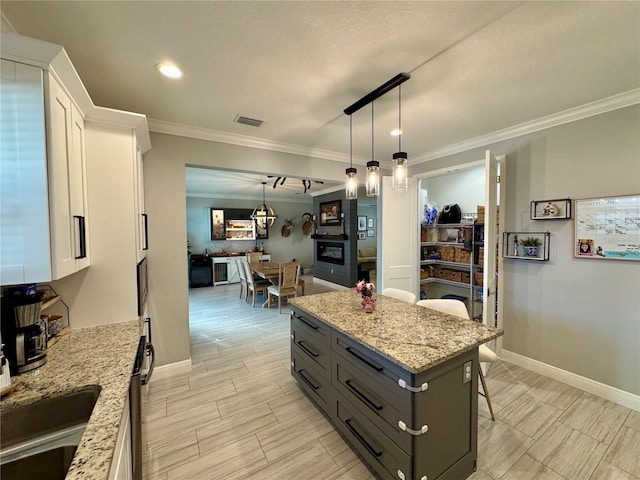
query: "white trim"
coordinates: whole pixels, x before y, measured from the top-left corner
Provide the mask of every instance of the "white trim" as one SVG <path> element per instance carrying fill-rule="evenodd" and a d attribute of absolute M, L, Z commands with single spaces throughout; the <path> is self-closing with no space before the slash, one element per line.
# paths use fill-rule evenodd
<path fill-rule="evenodd" d="M 449 167 L 445 167 L 440 169 L 424 172 L 414 175 L 417 178 L 427 178 L 447 174 L 479 166 L 483 166 L 487 163 L 483 158 L 482 160 L 472 161 L 465 163 L 453 165 Z"/>
<path fill-rule="evenodd" d="M 414 156 L 411 159 L 411 165 L 415 165 L 462 152 L 512 138 L 568 123 L 640 103 L 640 88 L 638 88 L 556 113 L 517 125 Z M 349 156 L 341 153 L 290 144 L 286 144 L 270 140 L 208 129 L 154 119 L 148 119 L 149 131 L 204 140 L 262 149 L 349 163 Z M 353 163 L 359 165 L 365 165 L 368 160 L 362 157 L 354 157 Z"/>
<path fill-rule="evenodd" d="M 256 196 L 238 194 L 238 195 L 231 194 L 203 193 L 188 193 L 187 191 L 186 196 L 188 198 L 234 199 L 249 200 L 253 200 L 262 203 L 262 196 L 254 195 Z M 300 205 L 305 204 L 312 205 L 313 200 L 309 191 L 307 194 L 301 194 L 296 197 L 281 197 L 268 201 L 269 205 L 274 204 L 283 203 Z"/>
<path fill-rule="evenodd" d="M 148 121 L 150 131 L 167 134 L 216 142 L 255 148 L 323 159 L 345 163 L 349 163 L 349 156 L 345 154 L 302 146 L 282 143 L 270 140 L 192 126 L 164 121 L 150 118 Z M 361 157 L 354 157 L 353 162 L 355 164 L 365 165 L 368 160 Z"/>
<path fill-rule="evenodd" d="M 143 154 L 147 152 L 151 147 L 149 133 L 146 116 L 141 114 L 102 107 L 94 107 L 86 114 L 85 121 L 98 124 L 115 126 L 135 130 L 138 142 Z"/>
<path fill-rule="evenodd" d="M 317 284 L 326 286 L 330 288 L 332 288 L 336 290 L 348 290 L 348 287 L 341 285 L 325 280 L 319 278 L 314 276 L 312 281 Z M 355 289 L 355 284 L 354 287 Z"/>
<path fill-rule="evenodd" d="M 483 147 L 501 141 L 586 118 L 640 103 L 640 88 L 638 88 L 556 113 L 527 122 L 451 145 L 412 157 L 411 164 L 415 165 L 470 150 L 474 148 Z"/>
<path fill-rule="evenodd" d="M 501 353 L 501 359 L 561 382 L 582 390 L 636 411 L 640 411 L 640 396 L 573 373 L 515 353 L 503 349 Z"/>
<path fill-rule="evenodd" d="M 192 367 L 192 362 L 190 357 L 189 359 L 161 366 L 155 367 L 149 383 L 151 384 L 155 380 L 163 379 L 171 377 L 183 375 L 191 373 Z"/>

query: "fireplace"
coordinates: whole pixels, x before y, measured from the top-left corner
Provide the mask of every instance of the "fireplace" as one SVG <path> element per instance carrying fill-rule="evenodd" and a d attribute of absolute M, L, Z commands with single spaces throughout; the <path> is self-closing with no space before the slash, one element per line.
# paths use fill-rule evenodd
<path fill-rule="evenodd" d="M 335 242 L 317 241 L 317 260 L 321 262 L 334 263 L 332 264 L 344 265 L 344 251 L 345 247 L 344 243 Z"/>

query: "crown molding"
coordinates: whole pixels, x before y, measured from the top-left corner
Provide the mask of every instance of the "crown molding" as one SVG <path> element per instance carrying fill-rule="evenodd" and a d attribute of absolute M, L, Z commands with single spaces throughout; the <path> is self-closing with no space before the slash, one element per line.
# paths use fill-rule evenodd
<path fill-rule="evenodd" d="M 92 123 L 115 126 L 125 128 L 129 128 L 135 131 L 142 153 L 146 153 L 151 148 L 151 144 L 149 134 L 146 116 L 142 114 L 135 113 L 118 110 L 102 107 L 95 107 L 87 113 L 85 120 Z"/>
<path fill-rule="evenodd" d="M 344 163 L 349 163 L 349 156 L 345 154 L 297 145 L 277 142 L 265 139 L 219 131 L 149 118 L 148 121 L 149 130 L 154 132 L 223 143 L 279 152 L 324 159 Z M 354 157 L 353 162 L 358 164 L 365 165 L 368 160 L 360 157 Z"/>
<path fill-rule="evenodd" d="M 638 88 L 579 106 L 537 119 L 454 144 L 412 157 L 412 164 L 416 165 L 440 158 L 509 139 L 594 116 L 640 103 L 640 88 Z"/>
<path fill-rule="evenodd" d="M 186 198 L 200 198 L 232 200 L 253 200 L 262 203 L 263 199 L 262 195 L 256 196 L 249 196 L 242 194 L 226 194 L 208 193 L 204 194 L 200 193 L 192 193 L 186 192 Z M 298 196 L 297 198 L 289 197 L 281 197 L 269 199 L 267 203 L 268 205 L 283 204 L 312 204 L 312 196 L 303 197 Z"/>

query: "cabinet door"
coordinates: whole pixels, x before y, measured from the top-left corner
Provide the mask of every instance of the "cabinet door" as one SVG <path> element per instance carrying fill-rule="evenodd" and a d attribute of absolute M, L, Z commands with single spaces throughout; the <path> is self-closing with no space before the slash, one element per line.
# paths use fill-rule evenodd
<path fill-rule="evenodd" d="M 148 218 L 145 211 L 144 196 L 143 154 L 137 142 L 138 141 L 134 141 L 134 153 L 135 169 L 134 167 L 135 199 L 136 229 L 137 259 L 138 262 L 146 256 L 146 251 L 149 247 L 148 238 Z"/>
<path fill-rule="evenodd" d="M 73 221 L 71 213 L 70 182 L 69 176 L 72 144 L 71 137 L 72 112 L 70 99 L 65 92 L 50 75 L 48 81 L 47 117 L 48 121 L 47 130 L 48 150 L 50 218 L 52 265 L 52 279 L 62 278 L 75 272 L 76 268 Z"/>
<path fill-rule="evenodd" d="M 40 68 L 0 59 L 0 284 L 8 285 L 51 280 L 46 153 L 43 72 Z"/>
<path fill-rule="evenodd" d="M 71 148 L 69 162 L 69 185 L 71 212 L 74 238 L 73 236 L 75 255 L 75 272 L 90 266 L 88 227 L 88 213 L 86 181 L 85 138 L 84 121 L 80 112 L 75 105 L 71 104 Z"/>
<path fill-rule="evenodd" d="M 132 458 L 131 430 L 130 423 L 130 413 L 129 398 L 125 405 L 117 439 L 109 476 L 109 480 L 132 480 L 132 473 L 133 469 Z"/>
<path fill-rule="evenodd" d="M 240 278 L 239 273 L 238 266 L 235 258 L 228 258 L 227 261 L 227 277 L 229 283 L 236 283 L 240 282 Z"/>

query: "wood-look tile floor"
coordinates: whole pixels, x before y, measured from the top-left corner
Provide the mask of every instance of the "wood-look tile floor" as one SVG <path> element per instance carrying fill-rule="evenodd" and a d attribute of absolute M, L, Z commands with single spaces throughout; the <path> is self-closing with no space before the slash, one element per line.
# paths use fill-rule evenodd
<path fill-rule="evenodd" d="M 143 405 L 143 470 L 145 479 L 172 480 L 264 479 L 269 480 L 361 480 L 376 478 L 298 388 L 289 371 L 289 307 L 285 306 L 281 315 L 276 309 L 253 308 L 238 297 L 239 285 L 228 285 L 190 290 L 190 325 L 192 368 L 191 374 L 153 380 Z M 497 421 L 491 422 L 484 398 L 479 397 L 478 470 L 470 480 L 640 480 L 640 413 L 626 408 L 506 362 L 499 362 L 491 366 L 487 379 Z M 330 290 L 305 276 L 307 295 Z"/>

